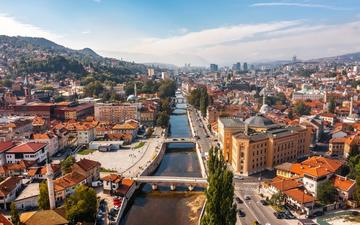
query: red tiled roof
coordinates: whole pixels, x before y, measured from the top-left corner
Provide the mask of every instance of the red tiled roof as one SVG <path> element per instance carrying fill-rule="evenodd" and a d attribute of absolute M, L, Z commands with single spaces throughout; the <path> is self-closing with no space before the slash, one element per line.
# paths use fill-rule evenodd
<path fill-rule="evenodd" d="M 7 141 L 3 142 L 0 142 L 0 153 L 2 153 L 6 151 L 15 146 L 15 143 L 11 141 Z"/>
<path fill-rule="evenodd" d="M 13 223 L 8 220 L 1 212 L 0 214 L 0 225 L 13 225 Z"/>
<path fill-rule="evenodd" d="M 96 161 L 90 160 L 84 158 L 79 161 L 75 163 L 81 168 L 86 171 L 90 170 L 96 167 L 96 166 L 100 166 L 100 163 Z"/>
<path fill-rule="evenodd" d="M 28 142 L 14 147 L 8 151 L 6 152 L 9 153 L 35 153 L 40 150 L 46 146 L 46 143 L 42 143 Z"/>
<path fill-rule="evenodd" d="M 272 187 L 273 186 L 280 191 L 284 191 L 288 190 L 302 186 L 302 184 L 296 180 L 295 179 L 291 179 L 279 177 L 275 177 L 271 182 Z"/>
<path fill-rule="evenodd" d="M 312 202 L 316 199 L 311 195 L 304 193 L 304 191 L 298 188 L 296 188 L 294 189 L 288 190 L 284 192 L 284 194 L 296 201 L 302 204 Z"/>
<path fill-rule="evenodd" d="M 343 191 L 349 191 L 350 188 L 356 183 L 355 181 L 342 176 L 336 175 L 332 180 L 335 188 L 337 188 Z"/>
<path fill-rule="evenodd" d="M 15 176 L 11 177 L 9 177 L 5 179 L 5 180 L 0 183 L 0 196 L 3 197 L 7 196 L 9 193 L 15 189 L 17 184 L 22 180 L 22 178 Z"/>

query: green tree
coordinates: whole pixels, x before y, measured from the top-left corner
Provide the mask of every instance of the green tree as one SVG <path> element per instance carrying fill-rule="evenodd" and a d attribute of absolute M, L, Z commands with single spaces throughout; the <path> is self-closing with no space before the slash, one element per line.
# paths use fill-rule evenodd
<path fill-rule="evenodd" d="M 17 212 L 16 206 L 14 202 L 12 202 L 10 206 L 10 210 L 11 222 L 15 225 L 20 225 L 20 219 L 18 211 Z"/>
<path fill-rule="evenodd" d="M 163 80 L 159 88 L 159 94 L 160 98 L 172 97 L 175 96 L 176 90 L 176 82 L 172 80 L 168 79 L 170 80 Z"/>
<path fill-rule="evenodd" d="M 360 176 L 357 176 L 356 179 L 356 188 L 354 193 L 353 194 L 353 199 L 359 203 L 360 203 Z"/>
<path fill-rule="evenodd" d="M 105 89 L 103 85 L 100 81 L 95 81 L 88 84 L 84 87 L 84 94 L 87 96 L 92 97 L 94 96 L 98 97 Z"/>
<path fill-rule="evenodd" d="M 293 112 L 291 109 L 288 113 L 288 118 L 292 120 L 294 117 Z"/>
<path fill-rule="evenodd" d="M 270 201 L 272 205 L 281 206 L 284 201 L 285 197 L 283 193 L 279 192 L 275 194 L 271 196 L 271 197 Z"/>
<path fill-rule="evenodd" d="M 227 170 L 226 164 L 220 151 L 216 147 L 215 149 L 211 148 L 209 151 L 209 159 L 208 163 L 209 173 L 208 180 L 209 184 L 208 189 L 204 192 L 206 193 L 207 201 L 205 208 L 205 213 L 201 220 L 201 225 L 234 225 L 236 222 L 236 207 L 233 201 L 234 192 L 233 179 L 233 175 L 231 171 Z"/>
<path fill-rule="evenodd" d="M 330 113 L 334 113 L 335 112 L 336 104 L 335 99 L 333 98 L 331 98 L 328 106 L 328 110 Z"/>
<path fill-rule="evenodd" d="M 38 199 L 38 205 L 40 209 L 45 210 L 50 209 L 49 197 L 48 188 L 46 180 L 40 183 L 39 184 L 39 191 L 40 191 Z"/>
<path fill-rule="evenodd" d="M 94 222 L 97 209 L 97 204 L 96 191 L 90 187 L 83 185 L 79 185 L 75 190 L 74 194 L 68 197 L 65 201 L 65 205 L 66 215 L 69 221 L 74 224 L 78 222 Z"/>
<path fill-rule="evenodd" d="M 3 85 L 8 88 L 11 88 L 13 83 L 11 80 L 7 79 L 6 78 L 3 82 Z"/>
<path fill-rule="evenodd" d="M 65 160 L 61 161 L 60 165 L 61 167 L 62 173 L 63 175 L 67 173 L 71 172 L 71 168 L 74 163 L 75 163 L 75 158 L 72 156 L 68 156 Z"/>
<path fill-rule="evenodd" d="M 163 112 L 165 111 L 161 112 L 160 112 L 157 119 L 157 126 L 160 126 L 164 128 L 168 126 L 169 121 L 170 117 L 167 113 L 168 112 Z"/>
<path fill-rule="evenodd" d="M 317 191 L 317 196 L 319 200 L 322 204 L 329 204 L 333 203 L 336 199 L 337 193 L 337 191 L 331 182 L 332 181 L 326 181 L 318 186 Z"/>
<path fill-rule="evenodd" d="M 309 115 L 311 111 L 311 107 L 308 106 L 302 101 L 298 102 L 297 102 L 294 107 L 294 112 L 300 116 L 305 115 Z"/>

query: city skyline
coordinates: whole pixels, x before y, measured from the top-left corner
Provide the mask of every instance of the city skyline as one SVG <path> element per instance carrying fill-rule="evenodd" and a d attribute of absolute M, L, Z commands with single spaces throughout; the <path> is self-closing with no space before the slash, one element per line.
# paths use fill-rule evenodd
<path fill-rule="evenodd" d="M 79 49 L 87 47 L 91 48 L 102 55 L 142 63 L 169 63 L 179 65 L 186 63 L 203 66 L 212 63 L 229 66 L 238 61 L 257 62 L 290 59 L 293 55 L 297 55 L 299 59 L 307 59 L 337 55 L 360 51 L 358 36 L 360 35 L 360 23 L 359 4 L 354 0 L 328 2 L 323 0 L 313 1 L 304 0 L 282 1 L 195 1 L 173 1 L 169 3 L 165 1 L 137 1 L 83 0 L 75 3 L 68 1 L 57 2 L 44 0 L 40 1 L 8 1 L 4 0 L 0 12 L 0 34 L 15 36 L 30 36 L 43 37 L 70 48 Z"/>

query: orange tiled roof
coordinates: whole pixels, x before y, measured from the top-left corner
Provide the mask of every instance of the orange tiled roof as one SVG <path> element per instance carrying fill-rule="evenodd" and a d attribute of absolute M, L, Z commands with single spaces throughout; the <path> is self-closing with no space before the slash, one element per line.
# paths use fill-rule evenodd
<path fill-rule="evenodd" d="M 337 188 L 343 191 L 349 191 L 350 188 L 356 183 L 355 181 L 342 176 L 336 175 L 332 180 L 333 183 L 335 188 Z"/>
<path fill-rule="evenodd" d="M 115 174 L 111 174 L 109 175 L 108 175 L 102 178 L 103 181 L 109 181 L 117 183 L 120 183 L 122 179 L 123 178 L 119 175 Z"/>
<path fill-rule="evenodd" d="M 99 167 L 100 167 L 100 163 L 96 161 L 91 160 L 83 158 L 79 161 L 74 164 L 76 164 L 81 168 L 86 171 L 88 171 L 98 166 Z"/>
<path fill-rule="evenodd" d="M 314 156 L 306 160 L 301 163 L 295 163 L 291 165 L 290 171 L 302 177 L 305 174 L 312 175 L 310 176 L 318 177 L 326 175 L 332 173 L 334 173 L 344 164 L 340 161 L 335 159 L 331 159 L 319 156 Z"/>
<path fill-rule="evenodd" d="M 33 153 L 37 152 L 46 146 L 48 144 L 44 143 L 29 142 L 27 143 L 21 144 L 15 147 L 14 147 L 7 151 L 7 153 Z"/>
<path fill-rule="evenodd" d="M 273 178 L 271 182 L 271 185 L 275 187 L 277 189 L 281 191 L 284 191 L 295 188 L 302 186 L 302 184 L 296 180 L 294 179 L 284 178 L 280 177 L 276 176 L 278 177 Z"/>
<path fill-rule="evenodd" d="M 316 201 L 314 200 L 316 199 L 312 196 L 308 194 L 307 194 L 302 190 L 298 188 L 294 188 L 296 189 L 291 189 L 284 192 L 284 194 L 296 201 L 302 204 L 312 202 Z"/>
<path fill-rule="evenodd" d="M 0 142 L 0 153 L 2 153 L 10 149 L 15 146 L 15 143 L 11 141 L 7 141 L 3 142 Z"/>

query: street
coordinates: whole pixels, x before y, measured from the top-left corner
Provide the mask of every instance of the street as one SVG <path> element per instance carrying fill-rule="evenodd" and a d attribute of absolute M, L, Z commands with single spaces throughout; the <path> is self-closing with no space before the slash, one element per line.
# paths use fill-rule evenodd
<path fill-rule="evenodd" d="M 238 209 L 241 209 L 247 215 L 244 217 L 239 217 L 237 214 L 237 224 L 246 225 L 253 225 L 254 221 L 258 221 L 262 225 L 268 224 L 275 225 L 293 225 L 297 224 L 297 220 L 292 220 L 278 219 L 273 215 L 274 211 L 270 206 L 266 206 L 262 205 L 260 201 L 261 199 L 257 192 L 259 183 L 257 182 L 249 182 L 245 180 L 243 181 L 235 181 L 234 192 L 235 196 L 240 198 L 243 202 L 242 204 L 238 204 Z M 245 196 L 249 196 L 251 200 L 245 200 Z"/>

